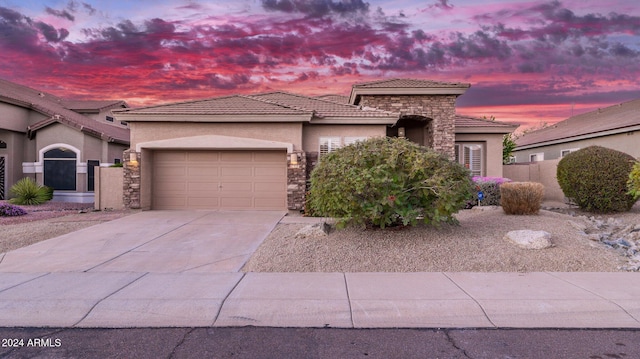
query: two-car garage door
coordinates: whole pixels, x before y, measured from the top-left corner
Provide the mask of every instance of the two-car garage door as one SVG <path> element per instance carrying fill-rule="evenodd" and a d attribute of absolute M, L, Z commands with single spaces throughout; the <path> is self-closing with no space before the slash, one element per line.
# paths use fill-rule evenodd
<path fill-rule="evenodd" d="M 193 150 L 156 150 L 153 156 L 152 191 L 152 209 L 243 209 L 266 210 L 285 210 L 287 197 L 287 166 L 286 151 L 250 151 L 241 150 L 225 151 Z"/>

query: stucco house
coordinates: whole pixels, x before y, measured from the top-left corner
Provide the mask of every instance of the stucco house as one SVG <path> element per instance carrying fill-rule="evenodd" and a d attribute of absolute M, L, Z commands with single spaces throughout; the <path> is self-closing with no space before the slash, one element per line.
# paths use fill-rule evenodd
<path fill-rule="evenodd" d="M 26 177 L 34 178 L 37 182 L 54 188 L 54 200 L 59 201 L 93 203 L 94 177 L 94 166 L 106 166 L 122 160 L 123 151 L 129 148 L 129 130 L 127 125 L 115 121 L 111 114 L 112 109 L 128 107 L 124 101 L 79 101 L 63 99 L 41 91 L 0 79 L 0 200 L 8 197 L 8 189 L 20 179 Z"/>
<path fill-rule="evenodd" d="M 131 132 L 131 148 L 124 154 L 124 206 L 133 208 L 154 209 L 281 209 L 300 210 L 304 206 L 306 187 L 310 171 L 325 153 L 365 138 L 377 136 L 399 136 L 432 148 L 465 164 L 478 175 L 502 176 L 502 136 L 513 131 L 516 126 L 455 115 L 455 100 L 469 88 L 469 84 L 402 79 L 355 84 L 348 99 L 342 96 L 310 97 L 282 92 L 230 96 L 132 109 L 113 110 L 114 117 L 129 124 Z"/>
<path fill-rule="evenodd" d="M 605 147 L 627 153 L 636 158 L 640 158 L 640 99 L 638 99 L 574 116 L 545 128 L 527 133 L 516 140 L 517 146 L 512 154 L 515 158 L 515 162 L 533 162 L 558 159 L 576 150 L 593 145 Z"/>

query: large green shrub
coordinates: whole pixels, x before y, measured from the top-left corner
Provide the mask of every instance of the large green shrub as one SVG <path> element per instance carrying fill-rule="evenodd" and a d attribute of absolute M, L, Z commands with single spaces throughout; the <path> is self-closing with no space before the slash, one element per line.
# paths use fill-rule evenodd
<path fill-rule="evenodd" d="M 388 226 L 407 225 L 416 225 L 420 219 L 427 224 L 437 225 L 442 222 L 455 222 L 454 214 L 465 205 L 472 192 L 471 178 L 468 170 L 456 163 L 450 161 L 442 155 L 404 139 L 382 137 L 359 142 L 342 148 L 323 156 L 311 175 L 311 185 L 307 204 L 314 215 L 335 217 L 339 220 L 339 225 L 354 224 L 364 224 L 383 228 Z"/>
<path fill-rule="evenodd" d="M 618 151 L 598 146 L 591 146 L 586 148 L 570 153 L 559 162 L 557 169 L 557 178 L 564 195 L 575 203 L 581 208 L 588 211 L 603 213 L 628 211 L 636 201 L 632 195 L 628 194 L 627 182 L 635 160 L 632 156 Z"/>
<path fill-rule="evenodd" d="M 632 196 L 636 200 L 640 199 L 640 162 L 636 162 L 633 167 L 631 173 L 630 171 L 629 177 L 627 182 L 628 194 Z"/>
<path fill-rule="evenodd" d="M 26 177 L 15 183 L 10 189 L 10 194 L 15 197 L 9 200 L 10 203 L 20 205 L 36 205 L 44 203 L 52 199 L 53 195 L 53 191 L 50 187 L 38 185 L 33 179 Z"/>

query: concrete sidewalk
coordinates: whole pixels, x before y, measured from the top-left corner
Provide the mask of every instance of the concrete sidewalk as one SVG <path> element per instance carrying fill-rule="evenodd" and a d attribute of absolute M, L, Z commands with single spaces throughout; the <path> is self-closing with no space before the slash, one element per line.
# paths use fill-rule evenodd
<path fill-rule="evenodd" d="M 0 326 L 7 327 L 204 327 L 257 326 L 286 327 L 392 328 L 640 328 L 640 276 L 635 273 L 246 273 L 158 273 L 136 272 L 59 272 L 55 273 L 0 273 Z"/>

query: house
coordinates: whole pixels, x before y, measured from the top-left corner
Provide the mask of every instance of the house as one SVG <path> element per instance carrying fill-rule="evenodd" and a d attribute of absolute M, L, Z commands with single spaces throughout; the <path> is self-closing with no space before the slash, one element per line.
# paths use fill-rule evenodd
<path fill-rule="evenodd" d="M 545 128 L 525 134 L 516 140 L 517 146 L 512 154 L 515 158 L 515 162 L 532 162 L 558 159 L 576 150 L 593 145 L 609 148 L 627 153 L 634 157 L 640 158 L 640 99 L 638 99 L 574 116 Z"/>
<path fill-rule="evenodd" d="M 41 91 L 0 79 L 0 199 L 8 198 L 8 189 L 21 178 L 28 177 L 34 178 L 37 182 L 54 188 L 54 200 L 59 201 L 93 203 L 94 177 L 94 166 L 106 166 L 120 161 L 124 150 L 129 149 L 129 130 L 126 125 L 115 123 L 111 113 L 112 109 L 128 107 L 123 101 L 75 101 L 63 99 Z"/>
<path fill-rule="evenodd" d="M 283 209 L 300 210 L 304 206 L 307 181 L 312 168 L 323 155 L 345 145 L 374 136 L 398 136 L 428 146 L 466 165 L 477 175 L 502 176 L 502 136 L 513 131 L 515 126 L 455 115 L 455 100 L 469 88 L 469 84 L 403 79 L 392 79 L 353 85 L 349 98 L 334 95 L 311 97 L 282 92 L 229 96 L 139 108 L 113 110 L 115 119 L 128 123 L 131 131 L 131 147 L 124 155 L 125 190 L 124 201 L 125 207 L 151 209 Z"/>

